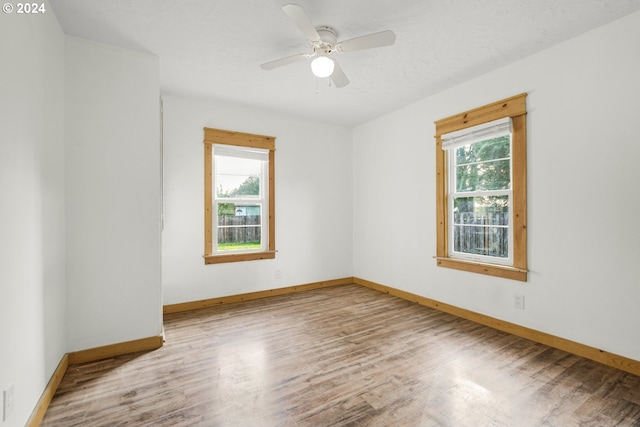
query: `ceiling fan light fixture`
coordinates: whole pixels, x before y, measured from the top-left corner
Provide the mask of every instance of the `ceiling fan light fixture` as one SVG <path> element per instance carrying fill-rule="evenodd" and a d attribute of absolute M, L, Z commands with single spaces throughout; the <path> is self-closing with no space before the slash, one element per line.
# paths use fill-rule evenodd
<path fill-rule="evenodd" d="M 322 78 L 329 77 L 333 73 L 335 64 L 333 60 L 326 56 L 318 56 L 317 58 L 313 59 L 311 63 L 311 67 L 313 74 L 317 77 Z"/>

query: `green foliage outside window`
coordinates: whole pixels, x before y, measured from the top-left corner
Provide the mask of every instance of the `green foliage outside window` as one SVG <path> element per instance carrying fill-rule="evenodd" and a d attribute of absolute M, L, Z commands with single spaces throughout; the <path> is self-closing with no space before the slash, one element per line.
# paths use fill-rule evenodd
<path fill-rule="evenodd" d="M 456 160 L 456 192 L 502 190 L 509 188 L 511 179 L 510 162 L 510 136 L 503 136 L 459 147 L 455 150 Z"/>
<path fill-rule="evenodd" d="M 218 215 L 221 216 L 227 215 L 234 216 L 235 214 L 235 204 L 233 203 L 219 203 L 218 206 Z"/>

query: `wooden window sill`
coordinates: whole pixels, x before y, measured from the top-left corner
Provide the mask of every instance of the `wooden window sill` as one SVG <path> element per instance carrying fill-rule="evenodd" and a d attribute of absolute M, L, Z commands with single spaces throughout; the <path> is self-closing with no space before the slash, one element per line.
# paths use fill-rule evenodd
<path fill-rule="evenodd" d="M 468 261 L 445 257 L 436 257 L 438 266 L 448 268 L 477 273 L 526 282 L 527 280 L 527 270 L 513 267 L 490 264 Z"/>
<path fill-rule="evenodd" d="M 265 252 L 237 253 L 233 254 L 217 255 L 213 255 L 209 254 L 203 256 L 205 261 L 205 265 L 212 264 L 246 261 L 266 259 L 274 259 L 276 252 L 274 251 L 267 251 Z"/>

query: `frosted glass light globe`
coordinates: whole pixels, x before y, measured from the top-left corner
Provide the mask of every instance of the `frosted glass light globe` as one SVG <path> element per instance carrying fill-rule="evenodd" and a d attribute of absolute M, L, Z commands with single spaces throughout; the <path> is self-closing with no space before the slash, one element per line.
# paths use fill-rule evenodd
<path fill-rule="evenodd" d="M 321 78 L 328 77 L 333 73 L 334 67 L 334 61 L 326 56 L 319 56 L 312 61 L 311 64 L 312 71 L 314 75 Z"/>

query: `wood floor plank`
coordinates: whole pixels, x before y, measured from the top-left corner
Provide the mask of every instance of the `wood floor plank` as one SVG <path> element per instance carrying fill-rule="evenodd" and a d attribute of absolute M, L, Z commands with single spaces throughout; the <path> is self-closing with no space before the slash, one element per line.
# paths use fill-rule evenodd
<path fill-rule="evenodd" d="M 282 426 L 286 427 L 347 426 L 636 426 L 640 425 L 640 377 L 358 285 L 343 285 L 192 311 L 165 315 L 166 345 L 154 351 L 127 355 L 69 367 L 45 415 L 42 426 Z"/>

